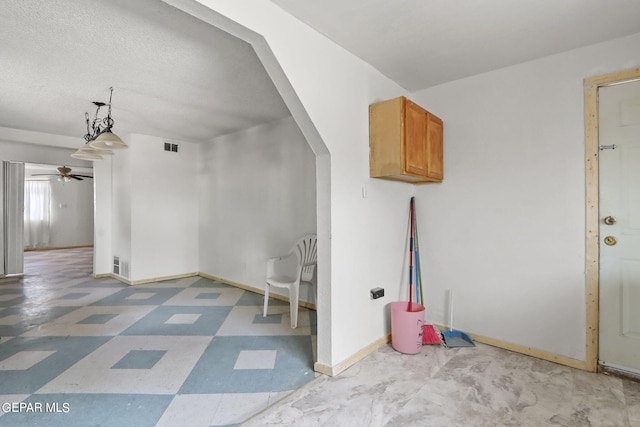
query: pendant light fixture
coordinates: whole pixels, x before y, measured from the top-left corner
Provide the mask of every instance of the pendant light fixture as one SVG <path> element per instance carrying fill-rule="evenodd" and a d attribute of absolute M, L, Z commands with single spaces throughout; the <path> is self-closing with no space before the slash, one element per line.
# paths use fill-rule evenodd
<path fill-rule="evenodd" d="M 94 161 L 103 159 L 105 155 L 113 155 L 113 152 L 109 150 L 103 150 L 95 149 L 88 146 L 76 150 L 77 151 L 70 156 L 73 158 Z"/>
<path fill-rule="evenodd" d="M 93 154 L 85 152 L 82 152 L 80 148 L 79 150 L 78 150 L 71 155 L 72 158 L 84 160 L 93 161 L 103 160 L 102 156 L 98 154 Z"/>
<path fill-rule="evenodd" d="M 90 147 L 97 149 L 119 149 L 128 147 L 126 143 L 122 139 L 112 132 L 112 128 L 114 124 L 114 120 L 111 116 L 111 105 L 113 90 L 111 86 L 110 93 L 109 103 L 105 104 L 101 102 L 93 102 L 97 107 L 94 119 L 91 121 L 88 113 L 84 113 L 87 126 L 87 134 L 83 137 Z M 107 116 L 101 119 L 99 116 L 100 107 L 108 106 Z"/>
<path fill-rule="evenodd" d="M 87 128 L 87 132 L 84 136 L 85 142 L 85 146 L 72 154 L 71 157 L 78 159 L 93 161 L 102 160 L 104 155 L 113 155 L 112 149 L 117 149 L 128 148 L 127 144 L 119 137 L 112 132 L 114 121 L 111 115 L 111 107 L 113 87 L 110 87 L 110 96 L 108 104 L 94 100 L 93 104 L 97 107 L 93 120 L 90 119 L 89 113 L 85 112 L 85 119 Z M 100 110 L 103 106 L 108 106 L 107 116 L 103 118 L 99 118 Z"/>

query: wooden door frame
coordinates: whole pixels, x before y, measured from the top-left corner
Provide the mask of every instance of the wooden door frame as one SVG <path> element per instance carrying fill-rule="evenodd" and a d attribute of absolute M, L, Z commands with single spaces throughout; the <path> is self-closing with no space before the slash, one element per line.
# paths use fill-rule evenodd
<path fill-rule="evenodd" d="M 586 244 L 585 251 L 586 263 L 585 267 L 586 283 L 586 330 L 585 369 L 594 373 L 598 367 L 599 311 L 599 182 L 598 159 L 598 89 L 601 87 L 640 79 L 640 67 L 628 70 L 584 79 L 585 146 L 586 200 Z"/>

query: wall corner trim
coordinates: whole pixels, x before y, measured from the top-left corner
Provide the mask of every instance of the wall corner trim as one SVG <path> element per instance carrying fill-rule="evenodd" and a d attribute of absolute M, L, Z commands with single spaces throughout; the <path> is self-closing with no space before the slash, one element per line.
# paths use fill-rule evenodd
<path fill-rule="evenodd" d="M 526 346 L 511 343 L 500 340 L 479 335 L 471 333 L 467 334 L 475 341 L 484 344 L 510 351 L 556 363 L 581 370 L 588 370 L 587 365 L 585 361 L 576 359 Z M 448 328 L 441 325 L 435 325 L 441 330 L 447 330 Z"/>
<path fill-rule="evenodd" d="M 319 373 L 329 376 L 336 376 L 378 349 L 391 341 L 391 335 L 390 333 L 385 336 L 375 341 L 357 352 L 348 358 L 334 366 L 330 366 L 317 362 L 314 365 L 314 370 Z"/>
<path fill-rule="evenodd" d="M 216 281 L 235 287 L 258 294 L 264 295 L 264 290 L 252 286 L 246 285 L 231 281 L 204 273 L 198 273 L 199 276 L 205 278 Z M 286 302 L 291 302 L 287 296 L 280 295 L 274 292 L 270 293 L 270 298 L 271 298 Z M 317 310 L 316 305 L 305 301 L 299 301 L 298 306 L 314 310 Z"/>
<path fill-rule="evenodd" d="M 113 273 L 94 275 L 95 278 L 104 277 L 110 277 L 128 285 L 132 286 L 150 283 L 162 281 L 178 279 L 196 276 L 200 275 L 196 272 L 191 273 L 187 273 L 176 275 L 159 277 L 155 278 L 144 279 L 132 281 L 121 276 Z"/>

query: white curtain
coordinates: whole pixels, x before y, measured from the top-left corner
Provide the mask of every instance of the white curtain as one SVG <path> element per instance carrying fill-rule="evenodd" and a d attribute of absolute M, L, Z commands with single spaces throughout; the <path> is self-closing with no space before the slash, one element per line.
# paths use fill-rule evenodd
<path fill-rule="evenodd" d="M 49 243 L 50 223 L 50 210 L 51 188 L 49 181 L 25 181 L 24 190 L 24 244 L 25 248 L 47 247 Z"/>
<path fill-rule="evenodd" d="M 24 196 L 24 163 L 3 161 L 3 180 L 2 185 L 3 207 L 2 211 L 3 215 L 3 230 L 4 274 L 22 274 L 24 263 L 23 222 Z"/>

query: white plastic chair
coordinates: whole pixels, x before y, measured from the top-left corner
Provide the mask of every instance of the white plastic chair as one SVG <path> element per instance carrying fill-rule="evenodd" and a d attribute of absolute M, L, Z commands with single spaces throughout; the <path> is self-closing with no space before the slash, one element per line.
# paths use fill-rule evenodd
<path fill-rule="evenodd" d="M 272 258 L 267 261 L 267 270 L 264 303 L 263 317 L 267 316 L 270 287 L 289 288 L 291 324 L 291 328 L 297 328 L 299 293 L 300 282 L 311 282 L 317 261 L 317 237 L 314 233 L 302 237 L 295 243 L 290 253 L 284 256 L 276 258 Z M 297 260 L 297 264 L 292 263 L 294 254 Z"/>

